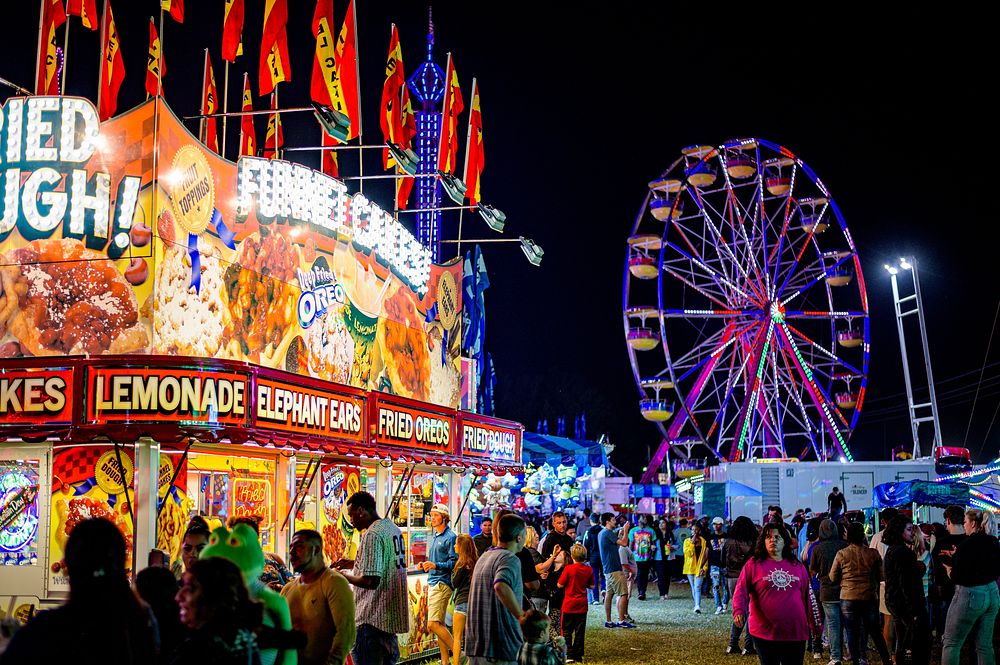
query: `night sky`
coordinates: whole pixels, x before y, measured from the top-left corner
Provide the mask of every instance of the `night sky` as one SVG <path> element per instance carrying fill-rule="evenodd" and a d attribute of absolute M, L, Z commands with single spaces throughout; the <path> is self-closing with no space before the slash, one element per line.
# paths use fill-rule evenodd
<path fill-rule="evenodd" d="M 803 159 L 827 185 L 847 221 L 861 257 L 870 301 L 872 350 L 867 401 L 850 446 L 859 459 L 885 459 L 893 447 L 911 442 L 889 281 L 881 265 L 905 254 L 918 257 L 945 443 L 968 447 L 979 462 L 997 457 L 1000 435 L 1000 338 L 986 352 L 998 303 L 993 161 L 994 75 L 987 70 L 994 23 L 967 6 L 962 15 L 866 6 L 875 13 L 838 13 L 769 3 L 733 10 L 717 3 L 563 3 L 558 13 L 546 3 L 434 2 L 437 62 L 452 51 L 468 108 L 473 75 L 480 85 L 486 158 L 482 197 L 507 213 L 507 237 L 531 236 L 547 251 L 541 268 L 529 266 L 516 244 L 483 246 L 492 284 L 487 294 L 487 348 L 497 361 L 497 413 L 534 427 L 539 418 L 572 417 L 585 410 L 590 438 L 606 432 L 617 446 L 611 461 L 625 471 L 637 473 L 659 441 L 657 429 L 642 419 L 624 341 L 621 309 L 626 240 L 650 181 L 672 162 L 684 146 L 753 135 L 784 145 Z M 377 114 L 391 23 L 398 24 L 407 77 L 426 55 L 427 3 L 358 0 L 364 143 L 381 143 Z M 180 116 L 198 112 L 203 51 L 208 46 L 222 91 L 222 0 L 188 0 L 185 25 L 165 19 L 166 99 Z M 119 100 L 119 112 L 142 101 L 149 19 L 159 4 L 150 0 L 117 0 L 113 5 L 128 73 Z M 38 1 L 8 6 L 0 49 L 0 75 L 31 88 L 36 50 Z M 314 42 L 310 30 L 314 2 L 290 0 L 289 42 L 292 48 L 292 83 L 280 85 L 282 107 L 307 105 Z M 87 31 L 73 18 L 65 92 L 95 98 L 99 34 Z M 264 0 L 246 0 L 245 54 L 230 71 L 230 111 L 238 107 L 242 72 L 249 70 L 254 91 Z M 286 147 L 318 144 L 318 131 L 311 116 L 285 117 Z M 477 216 L 465 216 L 464 238 L 496 237 Z M 389 188 L 366 184 L 366 194 L 391 209 Z M 230 158 L 235 154 L 239 123 L 229 122 Z M 356 160 L 341 158 L 342 175 L 357 174 Z M 466 114 L 461 115 L 460 164 L 464 164 Z M 455 237 L 457 217 L 445 219 L 445 237 Z M 337 30 L 347 2 L 335 0 Z M 266 120 L 258 118 L 257 139 L 262 146 Z M 374 152 L 365 173 L 381 171 Z M 985 358 L 986 367 L 973 414 L 973 403 Z M 911 329 L 910 349 L 920 351 Z"/>

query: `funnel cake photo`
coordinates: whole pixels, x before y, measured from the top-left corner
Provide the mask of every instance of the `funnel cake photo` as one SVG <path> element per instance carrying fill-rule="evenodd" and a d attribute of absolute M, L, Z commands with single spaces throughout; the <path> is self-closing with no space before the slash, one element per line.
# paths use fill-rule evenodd
<path fill-rule="evenodd" d="M 144 350 L 148 343 L 146 328 L 139 321 L 139 307 L 132 287 L 110 259 L 73 239 L 35 240 L 2 256 L 0 271 L 0 318 L 25 350 L 36 356 L 58 355 L 131 353 Z"/>

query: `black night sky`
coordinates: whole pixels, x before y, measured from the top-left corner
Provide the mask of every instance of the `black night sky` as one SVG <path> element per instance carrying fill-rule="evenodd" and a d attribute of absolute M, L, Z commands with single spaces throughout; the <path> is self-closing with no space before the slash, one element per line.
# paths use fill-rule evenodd
<path fill-rule="evenodd" d="M 872 325 L 868 398 L 850 446 L 859 459 L 885 459 L 893 447 L 910 442 L 889 280 L 881 265 L 905 254 L 918 257 L 945 443 L 968 447 L 978 462 L 997 457 L 1000 435 L 1000 339 L 986 352 L 998 305 L 996 216 L 990 199 L 994 177 L 995 76 L 988 71 L 994 23 L 967 6 L 962 14 L 867 6 L 865 12 L 834 12 L 834 7 L 749 3 L 733 9 L 719 3 L 510 3 L 452 1 L 434 3 L 437 62 L 452 51 L 468 108 L 473 75 L 480 81 L 486 157 L 482 197 L 507 213 L 507 237 L 531 236 L 547 251 L 541 268 L 530 267 L 515 244 L 483 246 L 492 284 L 487 294 L 487 349 L 496 357 L 498 415 L 522 421 L 532 430 L 539 418 L 572 417 L 586 410 L 590 438 L 606 432 L 617 445 L 612 461 L 626 472 L 638 473 L 659 440 L 656 428 L 642 420 L 625 346 L 621 311 L 626 239 L 649 182 L 673 161 L 683 146 L 754 135 L 784 145 L 804 159 L 832 192 L 856 241 L 868 287 Z M 425 56 L 428 4 L 418 0 L 358 0 L 364 143 L 381 143 L 377 114 L 392 21 L 398 24 L 407 77 Z M 164 96 L 180 116 L 197 113 L 204 47 L 210 48 L 220 92 L 222 0 L 187 0 L 185 25 L 166 20 L 164 51 L 167 64 Z M 159 11 L 156 0 L 112 0 L 128 73 L 119 100 L 120 112 L 142 101 L 150 15 Z M 30 88 L 33 79 L 38 19 L 38 0 L 6 5 L 0 76 Z M 289 0 L 292 83 L 280 86 L 282 107 L 307 105 L 314 43 L 310 28 L 314 2 Z M 65 92 L 95 98 L 99 39 L 73 18 Z M 249 71 L 255 91 L 264 0 L 246 0 L 245 54 L 230 71 L 230 110 L 238 106 L 243 71 Z M 310 116 L 285 117 L 286 147 L 316 145 L 319 131 Z M 497 237 L 476 216 L 465 216 L 464 238 Z M 365 190 L 384 207 L 392 206 L 389 188 Z M 229 157 L 235 156 L 238 122 L 230 122 Z M 343 176 L 358 172 L 354 157 L 341 158 Z M 338 29 L 348 2 L 334 1 Z M 462 115 L 460 164 L 464 162 L 466 113 Z M 456 219 L 445 218 L 445 237 L 454 237 Z M 379 172 L 374 151 L 364 173 Z M 265 119 L 258 118 L 258 142 L 263 143 Z"/>

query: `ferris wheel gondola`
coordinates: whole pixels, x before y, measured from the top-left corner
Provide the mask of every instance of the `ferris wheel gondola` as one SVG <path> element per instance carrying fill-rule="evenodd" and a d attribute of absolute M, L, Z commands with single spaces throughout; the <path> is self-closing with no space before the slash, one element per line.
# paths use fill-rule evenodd
<path fill-rule="evenodd" d="M 853 459 L 847 443 L 862 410 L 869 359 L 868 303 L 860 263 L 851 235 L 829 192 L 812 170 L 788 149 L 762 139 L 738 139 L 716 147 L 696 145 L 683 149 L 680 156 L 652 183 L 631 232 L 623 293 L 626 336 L 643 417 L 658 424 L 667 445 L 698 440 L 720 459 L 777 458 Z M 662 461 L 662 450 L 649 466 L 655 469 Z"/>

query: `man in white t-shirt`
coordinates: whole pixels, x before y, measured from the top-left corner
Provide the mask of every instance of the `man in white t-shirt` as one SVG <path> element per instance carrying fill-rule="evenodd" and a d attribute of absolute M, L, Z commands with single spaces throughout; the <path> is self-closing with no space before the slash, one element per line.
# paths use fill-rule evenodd
<path fill-rule="evenodd" d="M 342 569 L 351 568 L 350 572 L 343 572 L 344 576 L 355 588 L 357 634 L 352 656 L 355 665 L 395 665 L 400 657 L 397 634 L 409 632 L 409 615 L 405 547 L 401 531 L 390 519 L 378 517 L 374 496 L 366 492 L 356 492 L 347 501 L 347 516 L 352 526 L 362 532 L 356 560 L 352 562 L 343 560 L 335 566 Z"/>

